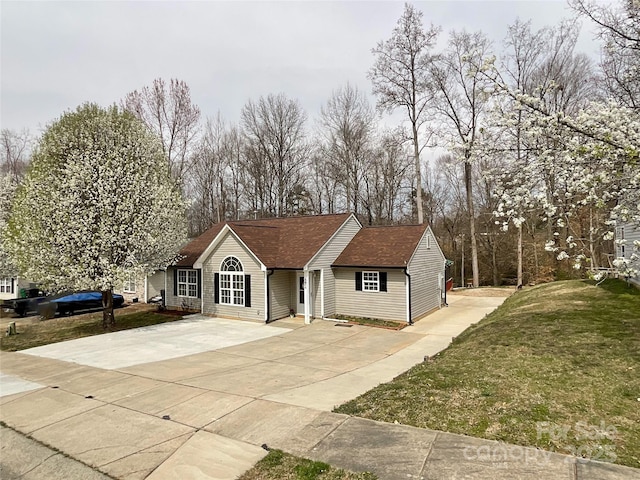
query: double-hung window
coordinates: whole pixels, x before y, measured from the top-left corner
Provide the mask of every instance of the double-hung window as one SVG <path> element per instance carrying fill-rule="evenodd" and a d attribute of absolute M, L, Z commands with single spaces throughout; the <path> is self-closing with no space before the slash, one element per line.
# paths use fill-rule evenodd
<path fill-rule="evenodd" d="M 379 272 L 375 271 L 363 271 L 362 274 L 362 286 L 363 291 L 367 291 L 376 292 L 380 291 L 379 286 Z"/>
<path fill-rule="evenodd" d="M 135 293 L 136 291 L 136 275 L 134 274 L 130 274 L 123 286 L 123 291 L 126 293 Z"/>
<path fill-rule="evenodd" d="M 13 283 L 13 279 L 9 277 L 4 277 L 6 278 L 0 278 L 0 293 L 13 293 L 12 289 Z"/>
<path fill-rule="evenodd" d="M 184 270 L 180 269 L 182 270 L 178 270 L 177 278 L 178 280 L 177 284 L 178 296 L 185 297 L 189 297 L 196 298 L 198 295 L 198 281 L 197 274 L 196 270 Z"/>
<path fill-rule="evenodd" d="M 372 292 L 387 292 L 387 272 L 381 271 L 357 271 L 355 274 L 355 291 Z"/>

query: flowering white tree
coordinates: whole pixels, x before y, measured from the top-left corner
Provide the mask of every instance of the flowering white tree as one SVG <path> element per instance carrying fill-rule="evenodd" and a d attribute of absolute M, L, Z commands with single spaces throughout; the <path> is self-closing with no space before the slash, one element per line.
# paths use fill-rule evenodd
<path fill-rule="evenodd" d="M 12 174 L 4 173 L 0 173 L 0 232 L 6 231 L 7 227 L 7 220 L 10 214 L 11 202 L 16 190 L 16 183 Z M 17 276 L 17 268 L 15 264 L 6 249 L 4 239 L 0 237 L 0 277 L 9 278 Z"/>
<path fill-rule="evenodd" d="M 147 274 L 172 262 L 186 236 L 185 219 L 185 205 L 178 187 L 170 178 L 160 142 L 138 119 L 114 106 L 104 109 L 94 104 L 85 104 L 73 112 L 65 113 L 45 131 L 34 153 L 31 166 L 17 193 L 9 220 L 5 244 L 23 276 L 55 291 L 70 289 L 88 289 L 102 291 L 104 304 L 103 324 L 105 328 L 114 324 L 112 291 L 115 286 L 121 285 L 131 272 Z"/>

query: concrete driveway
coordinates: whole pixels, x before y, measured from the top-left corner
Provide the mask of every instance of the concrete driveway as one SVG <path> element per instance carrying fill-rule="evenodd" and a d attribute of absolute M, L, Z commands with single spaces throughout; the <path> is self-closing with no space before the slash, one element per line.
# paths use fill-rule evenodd
<path fill-rule="evenodd" d="M 305 456 L 330 459 L 340 464 L 340 456 L 332 446 L 337 441 L 344 456 L 344 443 L 363 441 L 369 438 L 362 428 L 381 433 L 387 444 L 353 449 L 355 454 L 384 458 L 379 467 L 385 478 L 404 478 L 429 467 L 432 473 L 447 463 L 429 463 L 425 456 L 436 450 L 438 434 L 426 430 L 362 421 L 330 412 L 332 408 L 395 376 L 446 347 L 452 338 L 499 305 L 505 297 L 467 297 L 450 295 L 449 306 L 398 332 L 319 320 L 308 326 L 298 319 L 286 319 L 270 325 L 197 317 L 170 325 L 124 332 L 68 342 L 18 353 L 0 353 L 2 382 L 15 385 L 10 393 L 0 397 L 0 419 L 13 429 L 26 434 L 112 476 L 125 479 L 234 479 L 266 454 L 263 444 Z M 34 467 L 29 461 L 3 454 L 4 471 L 23 473 Z M 442 437 L 443 449 L 461 453 L 455 437 Z M 489 468 L 487 478 L 502 478 Z M 461 468 L 460 458 L 453 458 L 453 467 Z M 14 389 L 22 381 L 26 382 L 24 391 Z M 395 467 L 383 467 L 392 457 Z M 13 437 L 3 432 L 3 443 Z"/>

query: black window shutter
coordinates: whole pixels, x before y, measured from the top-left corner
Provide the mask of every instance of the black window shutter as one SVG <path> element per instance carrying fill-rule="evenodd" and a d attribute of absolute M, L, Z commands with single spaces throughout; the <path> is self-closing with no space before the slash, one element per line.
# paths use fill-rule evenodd
<path fill-rule="evenodd" d="M 215 305 L 220 303 L 219 294 L 220 296 L 219 287 L 219 282 L 220 284 L 219 277 L 219 273 L 215 273 L 214 276 L 214 301 Z"/>
<path fill-rule="evenodd" d="M 356 272 L 355 273 L 355 290 L 358 291 L 362 291 L 362 272 L 360 271 Z"/>
<path fill-rule="evenodd" d="M 203 270 L 199 269 L 197 271 L 197 296 L 198 298 L 202 298 L 202 271 Z"/>
<path fill-rule="evenodd" d="M 177 296 L 178 294 L 178 270 L 176 269 L 174 269 L 174 291 L 174 296 Z"/>
<path fill-rule="evenodd" d="M 15 280 L 13 277 L 11 280 L 11 294 L 15 294 Z"/>
<path fill-rule="evenodd" d="M 387 291 L 387 272 L 379 272 L 379 289 L 382 293 Z"/>
<path fill-rule="evenodd" d="M 245 275 L 244 279 L 245 285 L 245 307 L 251 307 L 251 279 L 250 275 Z"/>

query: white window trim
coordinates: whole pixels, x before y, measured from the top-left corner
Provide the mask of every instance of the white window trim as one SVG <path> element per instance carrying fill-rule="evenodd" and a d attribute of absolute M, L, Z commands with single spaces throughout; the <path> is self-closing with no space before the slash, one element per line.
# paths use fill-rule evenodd
<path fill-rule="evenodd" d="M 380 275 L 378 271 L 362 271 L 362 292 L 380 292 Z M 374 276 L 376 280 L 372 279 L 365 279 L 366 275 Z M 373 287 L 375 288 L 367 288 L 367 286 Z"/>
<path fill-rule="evenodd" d="M 192 269 L 178 269 L 177 274 L 177 289 L 178 297 L 185 298 L 197 298 L 198 294 L 197 275 L 197 271 Z M 190 286 L 194 286 L 195 294 L 191 295 L 189 294 Z M 195 281 L 191 282 L 190 279 L 190 272 L 193 272 L 195 276 Z M 180 277 L 182 272 L 184 272 L 185 281 L 181 281 Z M 185 293 L 181 294 L 180 289 L 183 284 Z"/>
<path fill-rule="evenodd" d="M 245 306 L 245 282 L 244 267 L 240 259 L 234 256 L 228 256 L 220 263 L 219 278 L 219 301 L 221 305 L 238 306 Z M 225 264 L 230 259 L 234 259 L 242 270 L 224 271 Z M 223 288 L 223 284 L 228 283 L 229 287 L 227 288 Z M 228 295 L 223 294 L 223 292 L 228 292 Z M 227 302 L 224 297 L 229 297 Z M 238 285 L 237 289 L 234 285 Z"/>
<path fill-rule="evenodd" d="M 10 277 L 3 277 L 5 278 L 0 278 L 0 293 L 12 293 L 12 287 L 13 279 Z"/>
<path fill-rule="evenodd" d="M 126 282 L 124 283 L 123 288 L 123 292 L 126 293 L 136 293 L 137 289 L 137 282 L 136 275 L 134 274 L 130 274 Z M 133 289 L 131 288 L 133 285 Z"/>

